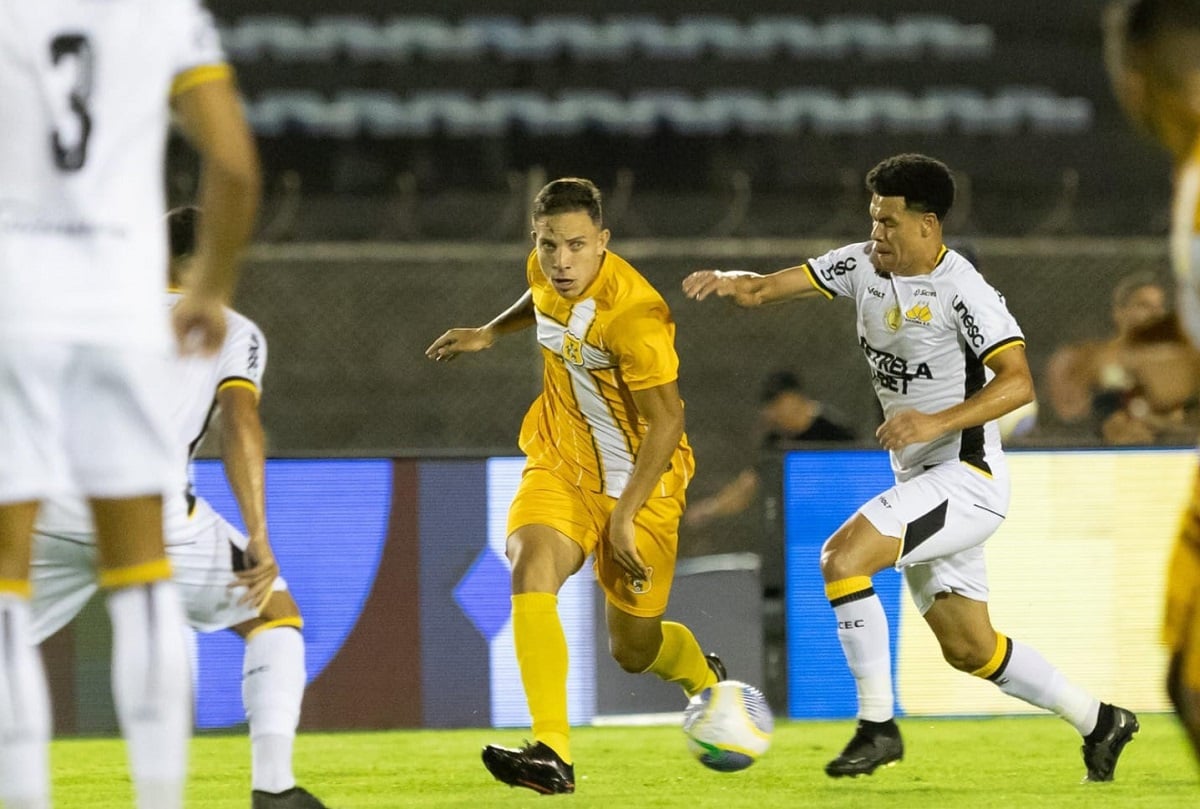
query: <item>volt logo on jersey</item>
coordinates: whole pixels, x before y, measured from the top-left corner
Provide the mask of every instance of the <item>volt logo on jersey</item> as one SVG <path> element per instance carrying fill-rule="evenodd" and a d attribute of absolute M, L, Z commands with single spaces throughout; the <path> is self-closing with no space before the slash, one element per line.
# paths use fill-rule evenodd
<path fill-rule="evenodd" d="M 582 340 L 576 337 L 569 332 L 564 332 L 562 352 L 564 359 L 574 365 L 582 366 L 584 362 L 583 357 L 582 344 Z"/>

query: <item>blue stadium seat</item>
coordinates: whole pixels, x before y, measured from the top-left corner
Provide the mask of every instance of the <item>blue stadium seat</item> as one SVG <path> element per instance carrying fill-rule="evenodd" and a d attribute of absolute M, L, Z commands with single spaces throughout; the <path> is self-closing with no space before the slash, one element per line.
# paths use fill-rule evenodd
<path fill-rule="evenodd" d="M 419 105 L 402 102 L 396 94 L 390 91 L 374 90 L 348 90 L 337 93 L 336 99 L 340 102 L 352 106 L 357 112 L 361 134 L 377 138 L 410 137 L 429 137 L 437 131 L 437 117 L 434 107 L 429 104 Z"/>
<path fill-rule="evenodd" d="M 451 24 L 441 18 L 429 16 L 390 17 L 382 32 L 390 52 L 401 55 L 400 59 L 418 56 L 433 60 L 470 60 L 479 58 L 485 53 L 485 44 L 480 30 Z"/>
<path fill-rule="evenodd" d="M 345 54 L 353 62 L 374 62 L 393 58 L 381 28 L 376 21 L 364 15 L 322 15 L 314 19 L 308 26 L 309 36 L 323 42 L 328 42 L 335 51 Z"/>
<path fill-rule="evenodd" d="M 921 57 L 923 49 L 921 32 L 910 27 L 898 29 L 875 16 L 837 16 L 827 19 L 823 27 L 825 36 L 836 41 L 847 41 L 855 52 L 863 58 L 871 60 L 915 60 Z"/>
<path fill-rule="evenodd" d="M 312 37 L 306 25 L 296 18 L 284 15 L 254 15 L 241 18 L 236 25 L 223 31 L 223 45 L 231 58 L 237 61 L 251 61 L 263 58 L 271 58 L 281 61 L 308 61 L 332 58 L 336 51 L 336 43 L 332 40 L 321 40 Z"/>
<path fill-rule="evenodd" d="M 988 24 L 964 24 L 944 15 L 924 14 L 905 14 L 897 17 L 896 26 L 898 31 L 912 29 L 913 33 L 923 39 L 931 55 L 942 60 L 980 60 L 989 58 L 993 55 L 995 47 L 995 32 Z"/>

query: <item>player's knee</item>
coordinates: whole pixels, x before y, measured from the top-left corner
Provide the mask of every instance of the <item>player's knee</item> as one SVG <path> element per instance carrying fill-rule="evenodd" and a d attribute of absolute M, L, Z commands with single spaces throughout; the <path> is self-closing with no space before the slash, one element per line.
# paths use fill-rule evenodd
<path fill-rule="evenodd" d="M 820 559 L 820 566 L 824 582 L 834 582 L 856 576 L 863 575 L 863 571 L 851 551 L 843 545 L 828 541 L 822 548 Z"/>
<path fill-rule="evenodd" d="M 302 618 L 299 608 L 289 592 L 285 591 L 274 591 L 260 613 L 260 617 L 265 621 L 274 621 L 284 619 L 298 619 Z"/>
<path fill-rule="evenodd" d="M 645 672 L 653 664 L 657 654 L 657 649 L 649 649 L 640 644 L 632 643 L 615 638 L 610 638 L 610 652 L 612 657 L 623 670 L 629 673 L 638 673 Z"/>
<path fill-rule="evenodd" d="M 995 651 L 995 642 L 993 637 L 990 644 L 979 642 L 972 638 L 964 637 L 939 639 L 943 656 L 947 663 L 957 670 L 969 673 L 977 671 L 986 666 L 992 658 Z"/>

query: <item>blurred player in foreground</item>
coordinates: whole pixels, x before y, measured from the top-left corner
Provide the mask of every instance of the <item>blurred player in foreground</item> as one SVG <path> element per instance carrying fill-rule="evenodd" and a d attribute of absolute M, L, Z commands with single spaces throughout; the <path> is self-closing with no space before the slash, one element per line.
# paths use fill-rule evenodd
<path fill-rule="evenodd" d="M 175 331 L 189 351 L 213 352 L 224 335 L 223 305 L 233 294 L 237 259 L 253 228 L 260 188 L 257 155 L 214 24 L 196 0 L 127 0 L 112 2 L 0 0 L 0 304 L 0 800 L 10 809 L 43 809 L 50 805 L 47 753 L 51 719 L 44 675 L 29 624 L 30 539 L 41 499 L 72 487 L 90 500 L 97 531 L 98 573 L 113 626 L 113 692 L 138 804 L 142 809 L 175 809 L 182 805 L 191 719 L 190 684 L 180 605 L 163 547 L 162 498 L 170 478 L 171 450 L 164 386 L 170 355 L 170 324 L 161 298 L 167 246 L 163 227 L 165 143 L 170 112 L 201 156 L 201 203 L 220 212 L 201 230 L 194 281 L 174 311 Z"/>
<path fill-rule="evenodd" d="M 246 641 L 242 690 L 252 745 L 252 809 L 323 809 L 323 804 L 296 784 L 292 769 L 292 752 L 306 679 L 301 615 L 282 578 L 268 538 L 266 519 L 264 435 L 259 415 L 261 383 L 267 359 L 267 343 L 256 323 L 231 309 L 226 311 L 226 336 L 218 353 L 211 357 L 178 357 L 172 369 L 170 420 L 177 453 L 179 486 L 163 503 L 167 550 L 188 623 L 201 633 L 231 629 Z M 84 499 L 71 495 L 52 497 L 43 504 L 34 535 L 32 578 L 32 634 L 38 644 L 70 622 L 97 590 L 95 534 Z M 214 411 L 219 419 L 222 462 L 249 536 L 244 536 L 193 493 L 186 466 L 206 433 Z M 171 289 L 181 289 L 195 252 L 196 208 L 178 208 L 169 213 Z M 175 291 L 168 293 L 168 305 L 176 305 L 181 295 Z"/>
<path fill-rule="evenodd" d="M 589 180 L 566 178 L 549 183 L 536 195 L 532 210 L 534 248 L 525 267 L 529 289 L 511 306 L 483 327 L 450 329 L 427 348 L 427 357 L 440 361 L 489 348 L 499 336 L 534 326 L 544 362 L 544 389 L 524 418 L 519 442 L 528 459 L 508 517 L 507 555 L 512 564 L 512 619 L 517 658 L 532 719 L 534 742 L 518 750 L 489 745 L 483 751 L 484 764 L 499 781 L 544 793 L 569 793 L 576 789 L 567 711 L 567 644 L 557 610 L 557 592 L 592 554 L 596 577 L 604 591 L 611 654 L 626 672 L 651 672 L 694 695 L 725 677 L 719 660 L 705 656 L 691 632 L 681 624 L 662 620 L 673 580 L 680 518 L 694 463 L 684 432 L 683 404 L 679 396 L 673 320 L 663 298 L 632 266 L 607 249 L 610 233 L 603 225 L 600 191 Z"/>
<path fill-rule="evenodd" d="M 1105 17 L 1106 62 L 1115 92 L 1128 116 L 1169 150 L 1175 166 L 1175 188 L 1172 212 L 1171 263 L 1177 283 L 1176 295 L 1178 315 L 1193 344 L 1200 347 L 1200 0 L 1139 0 L 1110 4 Z M 1167 690 L 1200 763 L 1200 483 L 1198 479 L 1172 554 L 1168 575 L 1164 639 L 1170 648 Z"/>
<path fill-rule="evenodd" d="M 875 435 L 890 454 L 897 485 L 870 500 L 825 542 L 820 563 L 841 644 L 858 689 L 859 719 L 856 735 L 825 770 L 832 777 L 865 775 L 902 758 L 904 748 L 894 715 L 888 623 L 870 577 L 891 566 L 901 570 L 917 607 L 936 636 L 944 656 L 954 668 L 994 682 L 1003 692 L 1063 716 L 1082 736 L 1087 781 L 1111 781 L 1120 752 L 1139 727 L 1132 712 L 1101 702 L 1070 682 L 1035 650 L 996 631 L 990 622 L 984 544 L 1002 524 L 1009 506 L 1009 479 L 995 420 L 1034 398 L 1022 333 L 1001 297 L 965 258 L 944 246 L 942 225 L 954 199 L 954 179 L 945 164 L 926 156 L 908 154 L 885 159 L 867 174 L 871 240 L 842 247 L 808 262 L 767 275 L 744 272 L 699 271 L 685 278 L 683 289 L 690 298 L 728 297 L 743 307 L 796 299 L 844 296 L 856 301 L 858 341 L 871 369 L 885 419 Z"/>

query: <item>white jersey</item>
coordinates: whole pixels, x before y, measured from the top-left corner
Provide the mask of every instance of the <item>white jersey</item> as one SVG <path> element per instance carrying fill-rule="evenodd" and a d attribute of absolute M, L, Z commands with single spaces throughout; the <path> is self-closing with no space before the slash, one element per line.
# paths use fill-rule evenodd
<path fill-rule="evenodd" d="M 857 309 L 857 332 L 885 418 L 905 409 L 933 413 L 954 406 L 980 390 L 993 375 L 984 363 L 1004 348 L 1025 344 L 1023 335 L 1001 296 L 963 256 L 944 247 L 931 274 L 881 277 L 870 262 L 872 241 L 840 247 L 803 265 L 815 286 L 828 297 L 842 296 L 854 299 Z M 900 480 L 912 476 L 924 468 L 950 460 L 961 460 L 986 471 L 1001 457 L 1000 437 L 995 421 L 891 452 L 892 467 Z"/>
<path fill-rule="evenodd" d="M 171 96 L 228 72 L 211 17 L 195 0 L 0 0 L 0 225 L 0 340 L 51 340 L 155 349 L 167 346 L 169 331 L 160 302 L 166 271 L 164 168 Z"/>
<path fill-rule="evenodd" d="M 177 476 L 172 488 L 175 493 L 164 500 L 164 521 L 168 545 L 195 527 L 195 519 L 210 521 L 218 518 L 210 509 L 196 509 L 196 499 L 191 492 L 190 460 L 204 436 L 217 405 L 217 394 L 229 386 L 245 387 L 260 395 L 267 357 L 267 344 L 259 327 L 247 317 L 226 308 L 227 333 L 220 351 L 216 355 L 208 357 L 192 355 L 176 358 L 172 365 L 173 377 L 169 386 L 170 423 L 177 450 Z M 67 537 L 78 541 L 91 542 L 94 531 L 90 510 L 85 499 L 77 493 L 65 496 L 55 496 L 45 501 L 39 513 L 37 529 L 40 533 Z M 168 306 L 173 306 L 180 296 L 175 293 L 167 293 Z"/>

